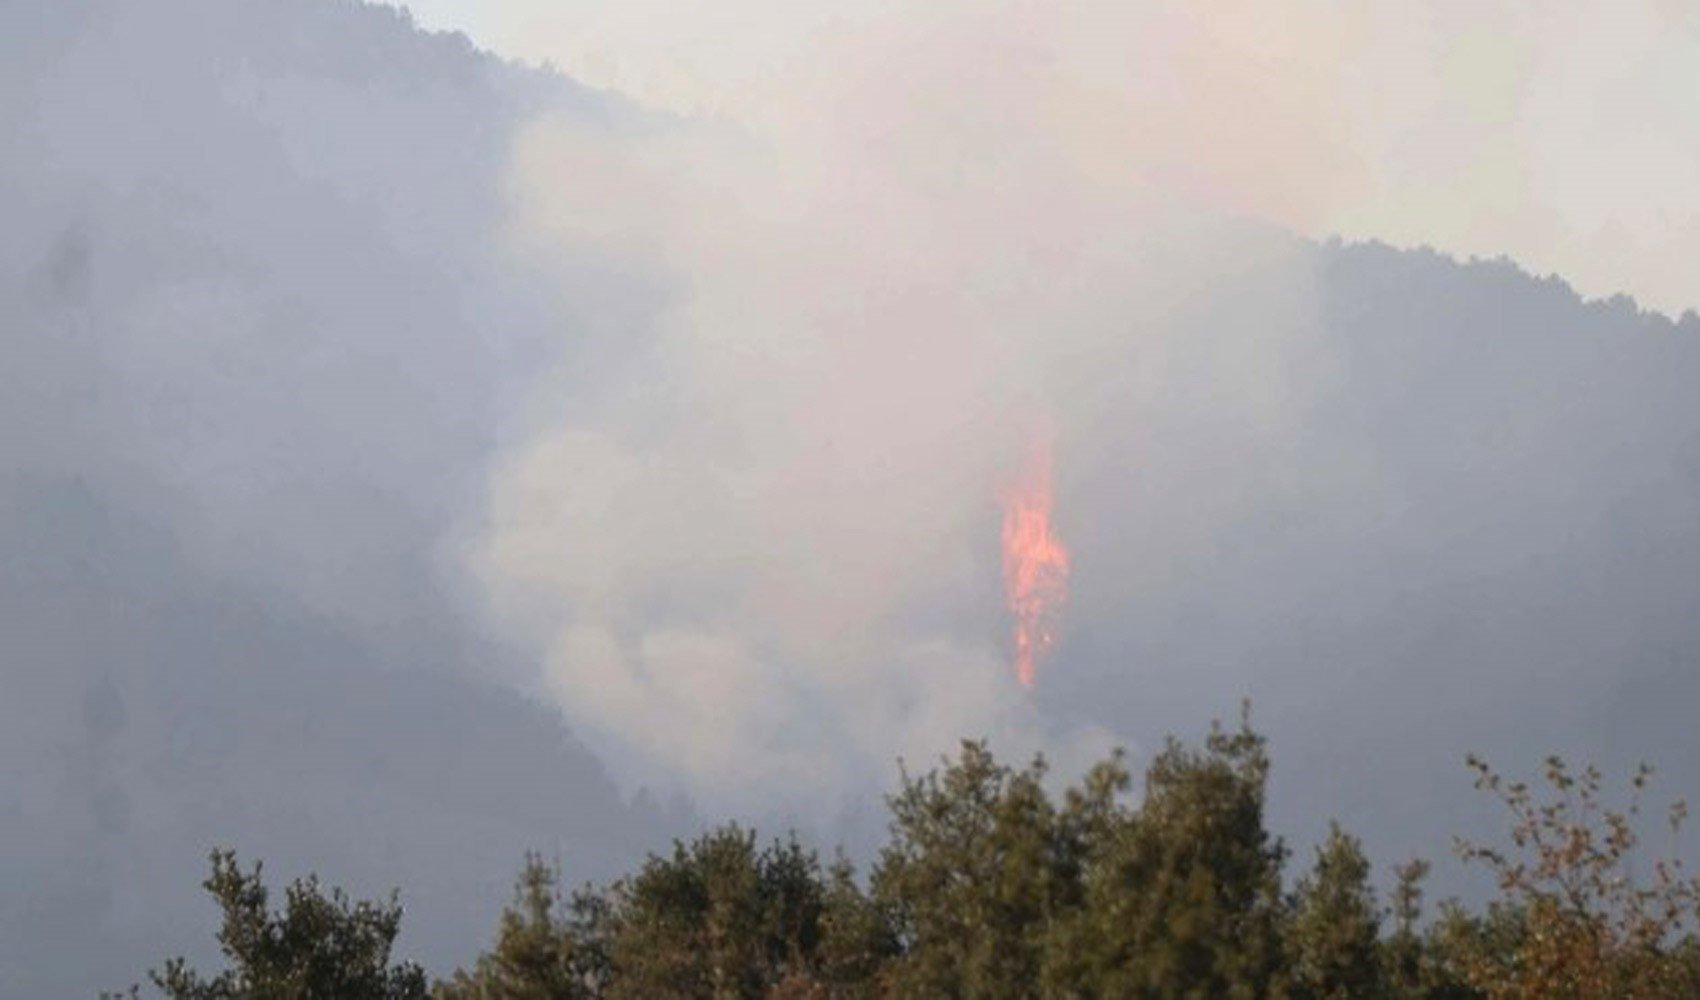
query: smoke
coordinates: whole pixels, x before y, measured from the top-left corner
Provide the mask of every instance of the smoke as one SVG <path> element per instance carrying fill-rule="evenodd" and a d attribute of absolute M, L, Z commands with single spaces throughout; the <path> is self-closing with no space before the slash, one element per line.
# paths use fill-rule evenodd
<path fill-rule="evenodd" d="M 645 5 L 506 5 L 492 13 L 494 42 L 693 116 L 672 128 L 607 132 L 540 118 L 513 145 L 509 247 L 532 267 L 612 253 L 620 281 L 659 283 L 667 304 L 653 317 L 580 316 L 618 362 L 598 356 L 594 390 L 538 397 L 535 433 L 499 461 L 471 559 L 500 627 L 547 661 L 545 686 L 628 783 L 681 784 L 717 809 L 828 802 L 882 780 L 894 756 L 927 759 L 959 735 L 990 734 L 1007 748 L 1100 747 L 1110 739 L 1078 688 L 1024 698 L 1004 666 L 1019 656 L 998 608 L 998 489 L 1016 477 L 1035 419 L 1055 420 L 1058 533 L 1073 543 L 1081 599 L 1062 631 L 1053 675 L 1063 688 L 1129 616 L 1187 645 L 1187 654 L 1122 637 L 1108 647 L 1212 659 L 1212 670 L 1166 679 L 1167 695 L 1204 713 L 1265 682 L 1245 665 L 1302 610 L 1273 573 L 1292 571 L 1279 553 L 1240 580 L 1221 577 L 1257 524 L 1306 523 L 1305 504 L 1372 505 L 1405 489 L 1375 453 L 1388 442 L 1345 444 L 1315 416 L 1355 376 L 1332 334 L 1311 249 L 1281 234 L 1341 232 L 1516 257 L 1534 270 L 1559 269 L 1589 293 L 1626 289 L 1672 311 L 1693 300 L 1670 264 L 1700 251 L 1700 231 L 1665 212 L 1670 192 L 1692 188 L 1699 142 L 1662 87 L 1697 44 L 1693 21 L 1663 6 L 1418 5 L 1369 9 L 1322 0 L 1275 5 L 870 3 L 851 9 L 753 2 L 691 13 Z M 1332 525 L 1310 554 L 1329 566 Z"/>
<path fill-rule="evenodd" d="M 945 117 L 961 129 L 997 124 L 979 137 L 985 146 L 1064 157 L 1113 188 L 1141 182 L 1181 197 L 1275 221 L 1312 236 L 1333 234 L 1436 247 L 1457 255 L 1510 255 L 1537 273 L 1556 272 L 1591 297 L 1623 292 L 1672 315 L 1698 304 L 1684 264 L 1699 251 L 1700 157 L 1700 119 L 1692 113 L 1693 67 L 1700 58 L 1700 16 L 1691 5 L 1667 0 L 1592 0 L 1555 6 L 1533 0 L 1471 0 L 1365 5 L 1342 0 L 1236 1 L 1203 5 L 1154 0 L 1097 0 L 830 4 L 751 0 L 686 9 L 664 2 L 561 4 L 507 0 L 482 14 L 483 38 L 509 54 L 553 60 L 575 76 L 681 110 L 722 114 L 763 127 L 860 133 L 867 143 L 954 174 L 980 158 L 942 153 L 934 127 Z M 884 87 L 883 99 L 848 112 L 837 98 Z"/>
<path fill-rule="evenodd" d="M 1035 420 L 1057 421 L 1059 475 L 1088 468 L 1094 422 L 1110 419 L 1132 432 L 1173 357 L 1198 336 L 1215 288 L 1274 330 L 1299 329 L 1312 310 L 1300 248 L 1254 227 L 1166 206 L 1141 183 L 1110 184 L 1056 135 L 1056 80 L 1023 41 L 1014 7 L 978 31 L 953 18 L 924 18 L 919 51 L 900 51 L 877 30 L 812 65 L 792 115 L 619 133 L 540 119 L 514 145 L 510 246 L 533 266 L 612 253 L 630 275 L 664 275 L 669 303 L 653 321 L 630 325 L 593 391 L 540 402 L 537 433 L 502 458 L 492 478 L 487 522 L 471 556 L 500 625 L 548 661 L 545 683 L 571 721 L 630 783 L 685 787 L 715 809 L 816 805 L 884 784 L 895 757 L 929 760 L 962 735 L 990 735 L 1004 750 L 1101 751 L 1111 738 L 1096 726 L 1047 716 L 1017 688 L 1000 580 L 1000 495 L 1027 458 Z M 1241 325 L 1217 332 L 1235 356 L 1216 376 L 1236 400 L 1231 420 L 1250 420 L 1262 440 L 1288 424 L 1290 341 L 1245 339 Z M 590 314 L 591 329 L 620 325 Z"/>
<path fill-rule="evenodd" d="M 400 948 L 442 970 L 471 958 L 493 923 L 525 849 L 563 850 L 573 879 L 606 876 L 695 821 L 627 801 L 557 717 L 483 681 L 512 675 L 446 586 L 459 563 L 438 563 L 438 544 L 481 496 L 485 457 L 502 432 L 504 404 L 554 350 L 555 309 L 526 274 L 503 263 L 496 240 L 511 129 L 541 106 L 598 120 L 635 117 L 628 107 L 474 52 L 464 39 L 420 36 L 396 12 L 351 2 L 228 3 L 221 0 L 0 4 L 0 397 L 0 996 L 87 996 L 131 982 L 171 953 L 203 966 L 218 959 L 201 882 L 208 847 L 226 844 L 286 875 L 315 870 L 360 896 L 402 887 L 409 912 Z M 604 285 L 580 298 L 610 316 L 625 291 Z"/>
<path fill-rule="evenodd" d="M 632 787 L 681 788 L 755 820 L 805 808 L 823 840 L 841 839 L 823 804 L 890 781 L 894 756 L 922 766 L 961 735 L 990 734 L 1004 753 L 1047 747 L 1067 772 L 1106 743 L 1189 730 L 1250 694 L 1277 750 L 1273 821 L 1302 838 L 1337 815 L 1390 858 L 1429 853 L 1457 832 L 1464 748 L 1515 766 L 1548 752 L 1700 772 L 1693 713 L 1700 604 L 1700 325 L 1672 326 L 1497 264 L 1462 266 L 1432 254 L 1297 243 L 1266 223 L 1499 253 L 1673 310 L 1693 294 L 1693 22 L 1661 5 L 1217 5 L 905 4 L 549 4 L 554 23 L 526 23 L 527 0 L 487 6 L 482 39 L 697 116 L 669 122 L 355 2 L 0 4 L 0 330 L 0 854 L 0 995 L 91 994 L 196 941 L 216 961 L 198 881 L 210 842 L 367 892 L 404 888 L 410 946 L 440 969 L 471 958 L 526 847 L 559 852 L 576 880 L 615 872 L 697 819 L 627 803 L 558 718 L 482 681 L 534 682 Z M 1033 691 L 1018 689 L 999 572 L 1000 489 L 1017 479 L 1038 417 L 1054 431 L 1054 528 L 1072 554 L 1068 613 Z M 469 582 L 491 618 L 471 621 L 457 588 Z"/>

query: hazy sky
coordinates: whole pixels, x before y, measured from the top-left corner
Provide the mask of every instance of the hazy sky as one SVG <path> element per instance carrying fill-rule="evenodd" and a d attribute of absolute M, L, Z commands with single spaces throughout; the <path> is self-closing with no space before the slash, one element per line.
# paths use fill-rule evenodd
<path fill-rule="evenodd" d="M 1694 80 L 1694 30 L 1667 7 L 1434 6 L 1237 5 L 977 3 L 750 3 L 724 5 L 495 3 L 474 11 L 473 29 L 493 46 L 684 115 L 688 128 L 615 136 L 543 115 L 516 132 L 510 165 L 509 246 L 540 269 L 612 252 L 621 268 L 667 276 L 677 295 L 640 325 L 642 348 L 494 465 L 487 519 L 473 534 L 471 563 L 504 635 L 523 637 L 548 664 L 543 684 L 626 782 L 683 786 L 722 808 L 749 809 L 803 795 L 831 804 L 880 775 L 892 756 L 934 753 L 945 733 L 984 732 L 1073 759 L 1134 735 L 1024 697 L 998 671 L 1006 658 L 987 547 L 997 492 L 1041 425 L 1073 447 L 1109 422 L 1137 437 L 1164 423 L 1198 336 L 1216 323 L 1211 394 L 1187 460 L 1207 468 L 1232 454 L 1237 473 L 1161 484 L 1191 528 L 1165 510 L 1104 516 L 1153 519 L 1163 540 L 1134 575 L 1204 557 L 1241 518 L 1314 478 L 1370 476 L 1336 455 L 1301 464 L 1317 399 L 1335 378 L 1328 295 L 1308 254 L 1276 233 L 1364 235 L 1463 253 L 1507 254 L 1530 270 L 1559 269 L 1587 294 L 1629 293 L 1674 312 L 1689 304 L 1682 206 L 1700 205 L 1695 117 L 1670 87 Z M 1113 442 L 1063 454 L 1063 475 L 1094 476 Z M 1603 253 L 1601 240 L 1644 235 L 1635 253 Z M 1083 574 L 1111 554 L 1082 551 Z"/>
<path fill-rule="evenodd" d="M 770 128 L 806 129 L 822 95 L 870 84 L 899 62 L 896 86 L 922 104 L 970 105 L 1018 119 L 1024 131 L 1002 139 L 1044 144 L 1083 172 L 1112 184 L 1144 181 L 1174 195 L 1278 221 L 1311 235 L 1344 234 L 1486 257 L 1507 254 L 1538 273 L 1557 272 L 1591 297 L 1625 292 L 1671 315 L 1700 304 L 1689 266 L 1700 246 L 1700 8 L 1670 0 L 1488 0 L 1365 4 L 1334 0 L 1193 4 L 1143 0 L 825 3 L 818 0 L 742 0 L 713 4 L 529 0 L 430 0 L 410 6 L 426 25 L 460 30 L 509 57 L 553 63 L 578 78 L 667 108 L 716 112 Z M 972 80 L 957 74 L 972 63 L 988 75 Z"/>
<path fill-rule="evenodd" d="M 703 820 L 729 815 L 866 847 L 900 755 L 923 765 L 965 735 L 1060 758 L 1062 775 L 1114 742 L 1141 760 L 1166 733 L 1194 734 L 1250 696 L 1274 744 L 1274 824 L 1302 841 L 1339 816 L 1385 861 L 1446 848 L 1485 822 L 1459 761 L 1477 749 L 1520 773 L 1553 750 L 1617 765 L 1647 757 L 1693 796 L 1700 747 L 1687 707 L 1700 697 L 1700 321 L 1645 313 L 1694 305 L 1697 29 L 1684 4 L 1210 5 L 868 2 L 841 11 L 790 2 L 440 5 L 420 16 L 611 91 L 520 68 L 351 0 L 0 3 L 0 701 L 0 994 L 87 996 L 212 936 L 196 882 L 215 842 L 364 891 L 403 888 L 409 949 L 440 971 L 484 944 L 525 848 L 559 854 L 572 879 L 601 876 Z M 1016 685 L 998 561 L 999 498 L 1038 440 L 1054 448 L 1057 530 L 1074 558 L 1057 644 L 1031 692 Z M 1435 245 L 1455 256 L 1325 240 L 1332 233 Z"/>

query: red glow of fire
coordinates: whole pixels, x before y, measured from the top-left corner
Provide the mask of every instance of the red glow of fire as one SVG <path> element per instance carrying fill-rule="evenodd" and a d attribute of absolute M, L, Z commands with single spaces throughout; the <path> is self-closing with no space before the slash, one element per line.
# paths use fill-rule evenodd
<path fill-rule="evenodd" d="M 1034 682 L 1036 661 L 1053 645 L 1069 572 L 1069 554 L 1052 529 L 1051 457 L 1047 445 L 1037 445 L 1013 487 L 1005 496 L 1002 529 L 1003 571 L 1007 604 L 1013 618 L 1017 678 L 1023 686 L 1031 687 Z"/>

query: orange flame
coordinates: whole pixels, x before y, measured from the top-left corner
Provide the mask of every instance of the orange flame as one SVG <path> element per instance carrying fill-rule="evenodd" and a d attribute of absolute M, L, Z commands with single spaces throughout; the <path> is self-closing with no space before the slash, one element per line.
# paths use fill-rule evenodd
<path fill-rule="evenodd" d="M 1065 595 L 1070 555 L 1053 532 L 1050 522 L 1053 504 L 1049 447 L 1041 444 L 1035 448 L 1013 489 L 1005 495 L 1002 534 L 1003 573 L 1008 607 L 1013 617 L 1017 678 L 1023 686 L 1032 687 L 1036 662 L 1054 643 L 1056 624 Z"/>

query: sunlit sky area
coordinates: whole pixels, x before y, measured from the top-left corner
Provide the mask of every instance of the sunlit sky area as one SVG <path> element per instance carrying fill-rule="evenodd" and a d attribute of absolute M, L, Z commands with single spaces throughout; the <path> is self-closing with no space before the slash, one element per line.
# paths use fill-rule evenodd
<path fill-rule="evenodd" d="M 422 0 L 409 6 L 424 26 L 466 31 L 477 43 L 514 58 L 552 64 L 582 81 L 676 110 L 717 113 L 767 129 L 799 129 L 836 106 L 851 116 L 871 85 L 904 86 L 946 118 L 994 110 L 1009 126 L 1003 141 L 1054 145 L 1081 170 L 1117 182 L 1136 175 L 1183 197 L 1277 221 L 1305 234 L 1384 239 L 1397 245 L 1431 245 L 1461 256 L 1511 256 L 1538 273 L 1557 272 L 1590 296 L 1624 292 L 1671 315 L 1700 304 L 1691 266 L 1700 248 L 1700 7 L 1660 0 L 1550 4 L 1519 0 L 1364 5 L 1333 0 L 1194 4 L 1084 0 L 1054 3 L 870 2 L 851 4 L 749 0 L 697 5 L 658 0 L 585 2 Z M 982 92 L 970 106 L 948 93 L 958 87 Z"/>

